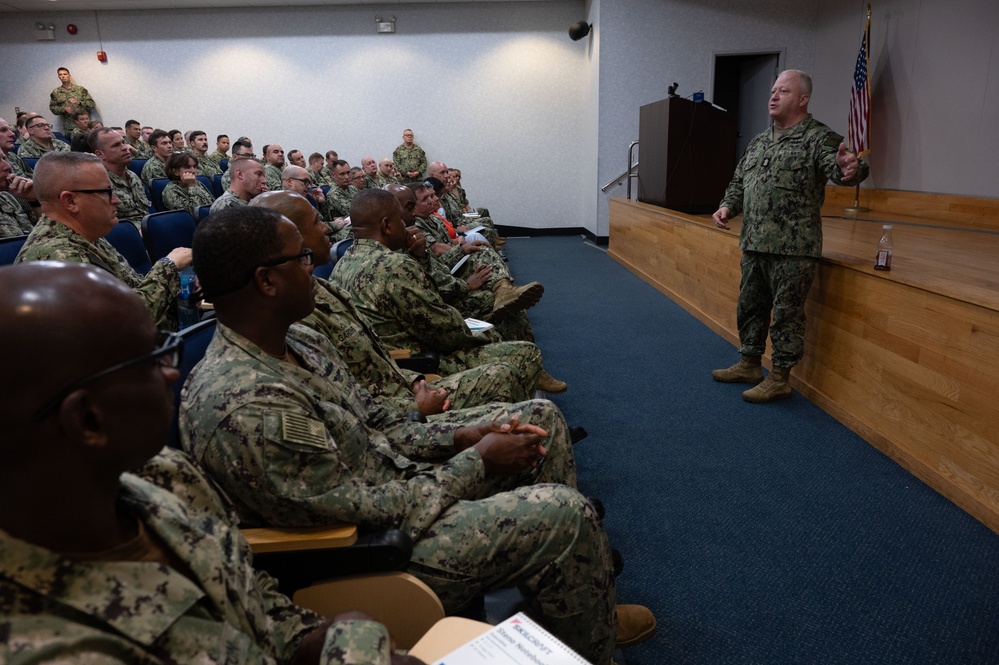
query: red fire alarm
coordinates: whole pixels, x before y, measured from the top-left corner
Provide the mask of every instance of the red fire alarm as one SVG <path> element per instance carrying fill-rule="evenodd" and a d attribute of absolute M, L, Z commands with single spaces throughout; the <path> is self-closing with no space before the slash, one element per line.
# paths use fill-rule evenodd
<path fill-rule="evenodd" d="M 78 30 L 77 26 L 74 24 L 68 24 L 66 27 L 67 32 L 71 35 L 73 35 L 77 34 Z"/>
<path fill-rule="evenodd" d="M 103 63 L 108 61 L 106 60 L 108 60 L 106 52 L 102 50 L 97 52 L 97 57 L 98 61 Z"/>

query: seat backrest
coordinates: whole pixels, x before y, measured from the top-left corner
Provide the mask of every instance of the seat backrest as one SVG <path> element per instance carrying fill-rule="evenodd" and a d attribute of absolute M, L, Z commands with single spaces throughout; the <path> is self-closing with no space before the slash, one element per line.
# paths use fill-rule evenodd
<path fill-rule="evenodd" d="M 330 185 L 321 185 L 320 188 L 322 191 L 324 195 L 328 195 L 330 189 Z"/>
<path fill-rule="evenodd" d="M 224 173 L 228 170 L 229 160 L 227 159 L 221 159 L 219 162 L 220 170 Z"/>
<path fill-rule="evenodd" d="M 141 176 L 142 170 L 148 160 L 146 159 L 141 159 L 133 158 L 127 167 L 137 175 Z"/>
<path fill-rule="evenodd" d="M 198 217 L 195 223 L 199 224 L 209 215 L 211 210 L 211 206 L 207 205 L 199 206 L 197 211 Z"/>
<path fill-rule="evenodd" d="M 172 386 L 175 407 L 179 407 L 181 389 L 188 376 L 198 362 L 204 357 L 206 350 L 212 339 L 217 325 L 217 319 L 213 317 L 187 328 L 179 333 L 184 340 L 181 362 L 178 368 L 179 376 Z M 178 422 L 179 410 L 175 408 L 174 416 L 167 444 L 175 448 L 180 448 L 180 443 Z"/>
<path fill-rule="evenodd" d="M 26 235 L 11 236 L 0 238 L 0 265 L 12 265 L 17 255 L 24 244 L 28 236 Z"/>
<path fill-rule="evenodd" d="M 203 185 L 214 198 L 218 198 L 219 195 L 215 193 L 215 188 L 213 183 L 213 179 L 207 176 L 199 175 L 195 177 L 199 183 Z"/>
<path fill-rule="evenodd" d="M 312 274 L 317 277 L 324 279 L 329 279 L 334 267 L 334 262 L 331 260 L 324 264 L 315 267 Z"/>
<path fill-rule="evenodd" d="M 220 197 L 224 192 L 222 181 L 222 174 L 216 174 L 212 176 L 211 183 L 212 185 L 211 190 L 216 198 Z"/>
<path fill-rule="evenodd" d="M 335 264 L 346 252 L 355 240 L 351 237 L 336 242 L 331 250 L 331 262 Z"/>
<path fill-rule="evenodd" d="M 182 247 L 191 247 L 196 224 L 190 214 L 185 210 L 173 210 L 146 215 L 142 221 L 142 236 L 149 254 L 154 261 L 162 258 L 175 248 Z"/>
<path fill-rule="evenodd" d="M 125 221 L 115 225 L 105 238 L 127 261 L 134 270 L 141 275 L 145 275 L 150 270 L 152 263 L 138 228 L 133 223 Z"/>
<path fill-rule="evenodd" d="M 151 180 L 149 188 L 150 190 L 150 199 L 155 209 L 161 212 L 166 210 L 162 198 L 163 191 L 170 181 L 166 178 L 155 178 Z"/>
<path fill-rule="evenodd" d="M 27 167 L 33 171 L 36 165 L 40 158 L 36 157 L 25 157 L 21 159 Z"/>
<path fill-rule="evenodd" d="M 54 138 L 67 143 L 69 142 L 69 140 L 63 132 L 53 130 L 53 134 Z"/>

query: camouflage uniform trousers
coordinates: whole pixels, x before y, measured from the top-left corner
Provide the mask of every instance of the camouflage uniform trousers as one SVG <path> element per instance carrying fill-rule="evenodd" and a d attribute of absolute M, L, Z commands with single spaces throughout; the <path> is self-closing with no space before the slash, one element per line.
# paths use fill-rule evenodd
<path fill-rule="evenodd" d="M 575 490 L 561 484 L 539 484 L 487 496 L 474 501 L 459 501 L 441 514 L 415 544 L 408 571 L 427 583 L 437 594 L 448 612 L 456 611 L 487 590 L 517 585 L 529 600 L 528 613 L 594 665 L 610 663 L 616 622 L 616 599 L 608 539 L 591 505 Z"/>
<path fill-rule="evenodd" d="M 812 257 L 780 255 L 745 251 L 741 261 L 742 274 L 737 309 L 737 322 L 741 346 L 740 354 L 750 356 L 762 355 L 765 351 L 768 328 L 773 346 L 773 363 L 775 367 L 790 368 L 799 362 L 804 353 L 805 304 L 815 274 L 817 259 Z M 773 313 L 772 324 L 770 320 L 771 309 Z"/>
<path fill-rule="evenodd" d="M 492 402 L 516 403 L 529 399 L 534 393 L 533 385 L 525 388 L 523 381 L 518 378 L 520 371 L 516 366 L 506 362 L 495 362 L 475 367 L 443 377 L 432 382 L 431 388 L 447 390 L 452 409 L 463 409 Z"/>
<path fill-rule="evenodd" d="M 515 377 L 520 388 L 529 394 L 533 391 L 543 367 L 540 350 L 534 344 L 518 341 L 496 342 L 440 355 L 440 370 L 444 375 L 448 375 L 493 363 L 505 363 L 513 367 L 516 373 Z M 490 390 L 496 390 L 499 386 L 490 386 Z"/>

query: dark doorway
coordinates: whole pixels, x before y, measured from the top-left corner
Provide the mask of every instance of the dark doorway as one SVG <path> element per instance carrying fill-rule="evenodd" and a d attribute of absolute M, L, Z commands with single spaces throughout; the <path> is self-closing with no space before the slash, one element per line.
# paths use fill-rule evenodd
<path fill-rule="evenodd" d="M 740 158 L 749 142 L 753 137 L 766 129 L 770 122 L 766 104 L 773 84 L 780 70 L 780 52 L 766 52 L 719 55 L 715 55 L 713 99 L 715 104 L 736 114 L 738 135 L 736 146 L 737 153 L 736 158 Z"/>

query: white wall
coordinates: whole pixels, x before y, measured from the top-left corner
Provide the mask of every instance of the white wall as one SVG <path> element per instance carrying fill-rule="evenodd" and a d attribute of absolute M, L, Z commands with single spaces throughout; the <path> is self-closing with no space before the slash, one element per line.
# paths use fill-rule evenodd
<path fill-rule="evenodd" d="M 872 4 L 871 52 L 872 92 L 872 175 L 864 185 L 871 187 L 989 197 L 999 196 L 999 58 L 999 4 L 992 0 L 880 0 Z M 815 43 L 815 91 L 811 107 L 815 115 L 835 128 L 845 127 L 852 76 L 852 66 L 858 52 L 866 15 L 866 3 L 858 0 L 844 3 L 822 0 Z"/>
<path fill-rule="evenodd" d="M 91 92 L 106 123 L 120 125 L 130 118 L 165 129 L 203 129 L 209 134 L 250 135 L 258 152 L 268 142 L 309 152 L 333 149 L 354 165 L 365 155 L 386 156 L 401 142 L 402 129 L 411 127 L 430 158 L 460 167 L 473 204 L 488 205 L 499 223 L 537 227 L 584 226 L 584 199 L 592 194 L 592 175 L 576 168 L 594 157 L 580 137 L 592 133 L 588 86 L 592 64 L 587 41 L 571 42 L 566 33 L 569 24 L 585 16 L 584 1 L 535 2 L 99 12 L 100 33 L 110 61 L 104 66 L 95 59 L 99 47 L 94 13 L 0 13 L 0 62 L 6 63 L 0 88 L 0 115 L 13 122 L 13 106 L 47 113 L 48 94 L 58 83 L 54 70 L 63 64 Z M 32 35 L 35 20 L 55 21 L 57 41 L 37 43 Z M 375 35 L 375 15 L 398 17 L 396 35 Z M 64 29 L 68 22 L 80 27 L 73 38 Z"/>

